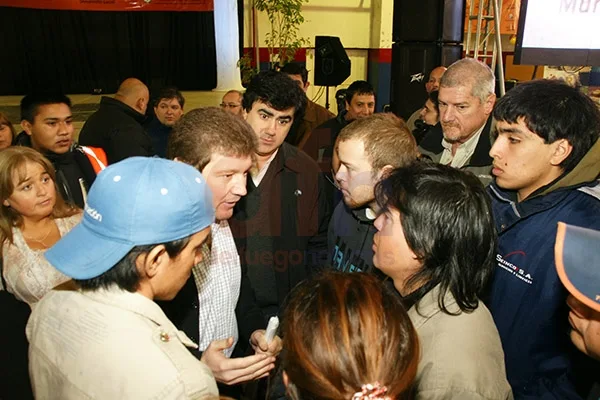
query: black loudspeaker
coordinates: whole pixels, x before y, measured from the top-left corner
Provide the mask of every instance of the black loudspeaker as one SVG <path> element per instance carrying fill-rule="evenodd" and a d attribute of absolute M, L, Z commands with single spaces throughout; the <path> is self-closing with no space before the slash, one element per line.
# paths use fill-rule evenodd
<path fill-rule="evenodd" d="M 426 43 L 395 43 L 392 50 L 391 101 L 391 110 L 397 115 L 407 120 L 413 112 L 423 106 L 427 96 L 424 83 L 428 80 L 429 74 L 433 68 L 441 65 L 448 66 L 462 57 L 462 45 L 456 44 Z"/>
<path fill-rule="evenodd" d="M 393 29 L 393 41 L 398 42 L 410 41 L 427 42 L 441 41 L 444 42 L 462 42 L 464 29 L 465 7 L 465 0 L 394 0 Z"/>
<path fill-rule="evenodd" d="M 339 85 L 350 76 L 351 66 L 351 62 L 347 55 L 345 50 L 338 37 L 326 36 L 315 36 L 315 57 L 314 80 L 314 84 L 318 86 L 335 86 Z"/>

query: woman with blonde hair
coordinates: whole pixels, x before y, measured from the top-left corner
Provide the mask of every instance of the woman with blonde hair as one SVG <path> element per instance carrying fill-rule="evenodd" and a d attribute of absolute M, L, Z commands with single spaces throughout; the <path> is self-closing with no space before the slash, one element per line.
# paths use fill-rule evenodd
<path fill-rule="evenodd" d="M 398 295 L 389 289 L 375 276 L 361 273 L 328 272 L 318 277 L 302 283 L 292 292 L 284 314 L 283 327 L 284 348 L 282 359 L 283 377 L 288 396 L 293 400 L 310 399 L 347 399 L 357 400 L 378 399 L 385 400 L 408 398 L 418 366 L 419 352 L 417 335 Z"/>
<path fill-rule="evenodd" d="M 0 112 L 0 150 L 7 148 L 11 146 L 15 138 L 16 134 L 15 130 L 12 124 L 4 113 Z"/>
<path fill-rule="evenodd" d="M 55 173 L 52 164 L 42 155 L 33 149 L 17 146 L 0 151 L 0 238 L 2 245 L 2 278 L 0 288 L 12 293 L 18 299 L 32 305 L 40 299 L 50 290 L 56 287 L 64 288 L 72 285 L 70 279 L 51 266 L 42 254 L 81 220 L 81 211 L 66 204 L 57 191 L 55 185 Z"/>

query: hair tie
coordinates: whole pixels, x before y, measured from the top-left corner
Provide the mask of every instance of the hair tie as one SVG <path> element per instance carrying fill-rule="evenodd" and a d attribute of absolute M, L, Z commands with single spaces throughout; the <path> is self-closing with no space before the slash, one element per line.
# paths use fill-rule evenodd
<path fill-rule="evenodd" d="M 382 386 L 379 382 L 375 382 L 372 384 L 365 384 L 361 386 L 361 391 L 357 392 L 352 396 L 352 400 L 381 400 L 386 399 L 385 395 L 388 390 L 386 386 Z"/>

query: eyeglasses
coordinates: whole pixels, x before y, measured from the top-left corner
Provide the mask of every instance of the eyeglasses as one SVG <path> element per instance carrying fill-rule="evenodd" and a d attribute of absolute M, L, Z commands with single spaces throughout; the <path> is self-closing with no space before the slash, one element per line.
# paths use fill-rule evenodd
<path fill-rule="evenodd" d="M 241 105 L 242 104 L 230 103 L 221 103 L 220 106 L 222 108 L 231 108 L 231 109 L 240 107 Z"/>

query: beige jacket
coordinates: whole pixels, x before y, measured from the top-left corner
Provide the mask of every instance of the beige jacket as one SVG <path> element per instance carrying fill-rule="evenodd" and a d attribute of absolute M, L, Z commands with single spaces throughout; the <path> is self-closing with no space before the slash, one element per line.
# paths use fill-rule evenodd
<path fill-rule="evenodd" d="M 413 305 L 408 313 L 419 336 L 421 347 L 421 356 L 416 379 L 416 400 L 421 399 L 502 400 L 514 398 L 506 378 L 503 352 L 499 336 L 490 313 L 482 302 L 473 313 L 461 313 L 457 315 L 449 315 L 441 311 L 437 301 L 439 290 L 438 286 L 421 298 L 418 310 Z M 453 312 L 460 310 L 451 293 L 447 293 L 445 299 L 446 308 Z"/>
<path fill-rule="evenodd" d="M 186 348 L 196 346 L 183 332 L 178 331 L 154 302 L 139 294 L 114 289 L 91 292 L 61 291 L 50 291 L 34 308 L 26 329 L 30 344 L 29 355 L 31 381 L 35 397 L 41 399 L 162 399 L 199 399 L 218 394 L 216 383 L 209 368 L 194 357 Z"/>

